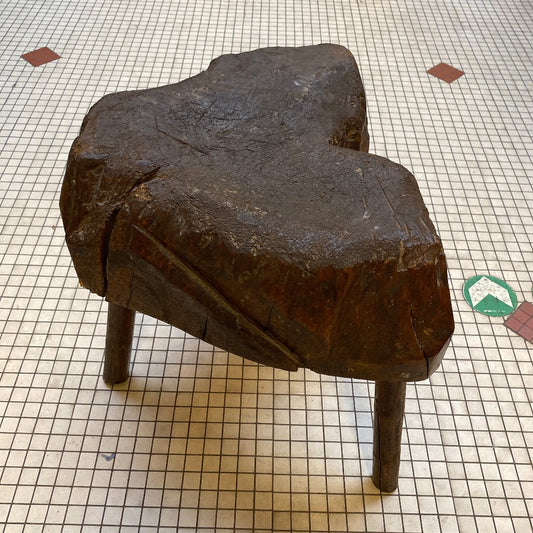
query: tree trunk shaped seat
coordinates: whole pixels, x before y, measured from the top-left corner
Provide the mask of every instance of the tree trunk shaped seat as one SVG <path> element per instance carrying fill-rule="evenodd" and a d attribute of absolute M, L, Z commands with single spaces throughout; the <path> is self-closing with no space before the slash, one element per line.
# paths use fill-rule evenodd
<path fill-rule="evenodd" d="M 219 58 L 197 76 L 169 86 L 107 95 L 91 108 L 71 149 L 61 195 L 61 209 L 68 247 L 81 284 L 109 302 L 104 378 L 111 385 L 127 378 L 135 310 L 148 314 L 221 348 L 265 365 L 288 370 L 304 367 L 320 373 L 376 381 L 374 483 L 386 492 L 397 487 L 405 382 L 425 379 L 437 368 L 454 329 L 444 253 L 413 176 L 405 168 L 385 158 L 368 154 L 365 94 L 355 60 L 346 48 L 330 44 L 295 48 L 268 48 Z"/>

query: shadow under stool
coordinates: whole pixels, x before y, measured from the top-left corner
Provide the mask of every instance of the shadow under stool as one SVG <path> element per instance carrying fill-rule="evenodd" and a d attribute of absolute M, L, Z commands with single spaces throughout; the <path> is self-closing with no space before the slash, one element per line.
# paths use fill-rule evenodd
<path fill-rule="evenodd" d="M 338 45 L 327 44 L 296 48 L 270 48 L 219 57 L 201 74 L 169 86 L 107 95 L 91 108 L 70 153 L 60 201 L 68 247 L 81 284 L 109 302 L 104 378 L 109 385 L 127 379 L 135 312 L 146 313 L 225 350 L 268 366 L 289 370 L 305 367 L 319 373 L 375 381 L 373 482 L 384 492 L 397 488 L 406 382 L 426 379 L 438 367 L 454 328 L 444 253 L 413 176 L 404 167 L 368 152 L 365 93 L 355 60 L 348 50 Z"/>

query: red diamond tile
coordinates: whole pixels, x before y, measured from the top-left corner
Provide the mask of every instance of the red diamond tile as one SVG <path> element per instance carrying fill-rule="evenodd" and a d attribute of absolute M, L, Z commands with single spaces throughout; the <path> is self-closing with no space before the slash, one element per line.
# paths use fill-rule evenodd
<path fill-rule="evenodd" d="M 529 316 L 525 309 L 522 309 L 522 307 L 519 307 L 513 314 L 514 318 L 515 318 L 522 323 L 526 323 L 529 317 Z"/>
<path fill-rule="evenodd" d="M 527 325 L 521 328 L 519 332 L 519 334 L 527 340 L 533 343 L 533 321 L 532 323 L 532 327 L 527 326 Z"/>
<path fill-rule="evenodd" d="M 464 75 L 463 71 L 459 70 L 454 67 L 444 63 L 440 63 L 433 67 L 426 72 L 448 83 L 451 83 L 456 80 L 460 77 Z"/>
<path fill-rule="evenodd" d="M 506 327 L 507 327 L 521 336 L 529 342 L 533 343 L 533 304 L 527 302 L 523 302 L 514 313 L 510 315 L 504 323 Z"/>
<path fill-rule="evenodd" d="M 519 309 L 524 312 L 527 317 L 529 317 L 533 316 L 533 304 L 529 302 L 523 302 L 519 307 L 517 310 Z"/>
<path fill-rule="evenodd" d="M 519 320 L 515 317 L 514 316 L 510 316 L 505 322 L 504 324 L 510 329 L 514 331 L 518 331 L 523 326 L 523 322 Z"/>
<path fill-rule="evenodd" d="M 35 67 L 39 66 L 52 61 L 56 60 L 61 57 L 53 51 L 47 47 L 44 47 L 37 50 L 23 54 L 21 57 L 23 58 Z"/>

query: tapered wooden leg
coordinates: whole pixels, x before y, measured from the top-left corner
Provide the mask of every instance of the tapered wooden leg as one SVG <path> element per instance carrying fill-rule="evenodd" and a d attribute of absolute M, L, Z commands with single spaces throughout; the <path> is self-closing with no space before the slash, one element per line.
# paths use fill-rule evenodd
<path fill-rule="evenodd" d="M 108 317 L 106 339 L 104 368 L 103 379 L 109 385 L 120 383 L 126 380 L 128 376 L 135 317 L 135 311 L 125 308 L 109 302 L 108 307 Z"/>
<path fill-rule="evenodd" d="M 372 479 L 377 488 L 384 492 L 393 492 L 397 489 L 400 461 L 402 425 L 405 405 L 405 396 L 406 386 L 405 382 L 394 383 L 386 382 L 376 382 L 375 387 L 374 438 L 373 449 L 373 472 Z"/>

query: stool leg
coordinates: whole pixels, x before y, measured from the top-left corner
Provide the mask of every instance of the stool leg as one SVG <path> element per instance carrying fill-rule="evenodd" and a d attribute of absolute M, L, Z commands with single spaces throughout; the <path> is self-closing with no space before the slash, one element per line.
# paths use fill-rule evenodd
<path fill-rule="evenodd" d="M 106 384 L 111 385 L 120 383 L 126 380 L 128 376 L 135 317 L 135 311 L 125 308 L 109 302 L 108 307 L 108 315 L 103 378 Z"/>
<path fill-rule="evenodd" d="M 372 479 L 377 488 L 384 492 L 393 492 L 397 489 L 400 461 L 402 428 L 405 403 L 405 396 L 406 386 L 405 382 L 376 382 L 375 387 L 374 437 L 373 448 L 373 470 Z"/>

